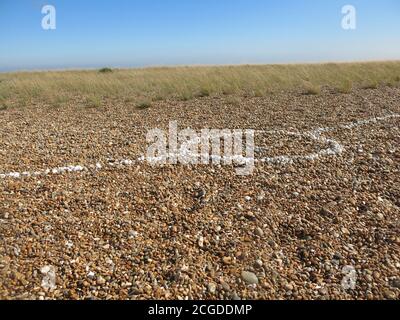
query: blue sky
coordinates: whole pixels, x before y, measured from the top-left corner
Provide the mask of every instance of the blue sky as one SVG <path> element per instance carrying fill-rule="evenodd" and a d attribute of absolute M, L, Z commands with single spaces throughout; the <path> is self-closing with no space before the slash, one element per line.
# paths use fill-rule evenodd
<path fill-rule="evenodd" d="M 130 67 L 156 65 L 218 64 L 267 63 L 400 59 L 400 1 L 394 0 L 160 0 L 0 0 L 0 70 L 86 68 L 105 66 L 120 67 Z M 349 3 L 357 8 L 357 29 L 349 31 L 341 28 L 341 8 Z M 43 30 L 41 26 L 42 14 L 41 9 L 46 3 L 56 7 L 56 30 Z"/>

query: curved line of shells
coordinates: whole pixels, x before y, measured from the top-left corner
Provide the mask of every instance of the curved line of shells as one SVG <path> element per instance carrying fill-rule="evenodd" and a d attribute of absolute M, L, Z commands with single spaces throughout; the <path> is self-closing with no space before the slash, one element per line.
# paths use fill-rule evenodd
<path fill-rule="evenodd" d="M 310 139 L 326 146 L 326 148 L 322 149 L 317 152 L 306 155 L 286 155 L 271 157 L 251 158 L 247 158 L 243 156 L 224 156 L 204 155 L 210 158 L 211 161 L 219 163 L 220 161 L 247 164 L 245 163 L 277 164 L 282 165 L 291 164 L 297 161 L 305 160 L 306 161 L 313 161 L 324 157 L 340 155 L 344 150 L 344 146 L 337 141 L 323 136 L 322 134 L 340 129 L 351 130 L 358 127 L 383 121 L 394 118 L 399 118 L 400 114 L 391 114 L 385 116 L 372 118 L 358 121 L 333 127 L 318 128 L 307 132 L 295 132 L 280 130 L 272 131 L 258 130 L 255 132 L 259 134 L 282 135 L 300 137 Z M 107 159 L 104 163 L 98 162 L 94 164 L 86 166 L 80 165 L 75 165 L 51 168 L 31 172 L 27 171 L 19 172 L 0 173 L 0 179 L 13 178 L 15 179 L 27 177 L 36 177 L 54 174 L 75 173 L 87 171 L 97 171 L 101 170 L 105 167 L 113 167 L 117 168 L 133 166 L 133 165 L 147 161 L 155 163 L 163 159 L 159 158 L 148 159 L 143 155 L 134 160 L 125 159 L 123 160 L 117 160 Z M 191 155 L 189 150 L 185 150 L 187 158 L 200 157 L 204 157 L 202 154 Z M 259 147 L 254 151 L 259 152 L 266 148 Z M 183 156 L 180 153 L 175 156 Z"/>

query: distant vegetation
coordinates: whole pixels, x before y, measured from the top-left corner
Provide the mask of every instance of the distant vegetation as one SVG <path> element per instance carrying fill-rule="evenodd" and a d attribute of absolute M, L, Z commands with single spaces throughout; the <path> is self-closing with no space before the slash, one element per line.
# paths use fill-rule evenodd
<path fill-rule="evenodd" d="M 137 108 L 142 110 L 147 109 L 151 107 L 151 102 L 147 100 L 143 100 L 145 101 L 141 101 L 137 104 Z"/>
<path fill-rule="evenodd" d="M 98 71 L 101 73 L 111 73 L 114 71 L 110 68 L 109 68 L 105 67 L 107 68 L 102 68 Z"/>
<path fill-rule="evenodd" d="M 306 94 L 315 95 L 320 93 L 322 87 L 330 87 L 341 93 L 349 93 L 355 88 L 374 89 L 381 85 L 400 86 L 400 62 L 391 62 L 307 64 L 291 65 L 257 65 L 202 67 L 166 67 L 124 70 L 105 68 L 93 71 L 21 72 L 0 74 L 0 94 L 2 105 L 7 105 L 8 101 L 12 100 L 14 105 L 25 105 L 33 101 L 59 106 L 72 99 L 77 98 L 87 102 L 87 106 L 94 107 L 100 106 L 103 99 L 119 99 L 124 102 L 130 100 L 132 104 L 144 109 L 154 101 L 167 99 L 188 100 L 196 98 L 217 95 L 242 95 L 259 97 L 276 92 L 286 90 L 301 90 Z M 104 77 L 103 73 L 108 73 L 108 77 Z"/>

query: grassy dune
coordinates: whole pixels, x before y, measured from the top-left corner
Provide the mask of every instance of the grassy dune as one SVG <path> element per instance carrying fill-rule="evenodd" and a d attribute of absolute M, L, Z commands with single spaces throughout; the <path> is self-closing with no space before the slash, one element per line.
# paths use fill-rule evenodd
<path fill-rule="evenodd" d="M 322 86 L 328 86 L 342 93 L 349 93 L 354 87 L 375 88 L 380 85 L 398 86 L 400 82 L 400 61 L 393 62 L 343 63 L 316 64 L 239 66 L 153 68 L 122 70 L 114 70 L 110 72 L 99 72 L 98 70 L 80 71 L 21 72 L 0 74 L 0 108 L 6 108 L 12 101 L 13 105 L 24 104 L 34 101 L 50 104 L 59 105 L 74 98 L 80 97 L 86 99 L 91 106 L 98 106 L 105 98 L 117 98 L 147 106 L 152 101 L 169 98 L 185 100 L 189 100 L 195 97 L 219 94 L 240 94 L 260 96 L 283 90 L 297 90 L 301 89 L 310 94 L 319 94 Z"/>

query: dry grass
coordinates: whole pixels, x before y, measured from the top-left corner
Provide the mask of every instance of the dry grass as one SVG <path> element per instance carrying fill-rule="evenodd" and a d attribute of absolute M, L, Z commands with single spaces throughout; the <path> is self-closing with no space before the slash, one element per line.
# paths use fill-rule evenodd
<path fill-rule="evenodd" d="M 6 100 L 7 99 L 4 99 L 1 95 L 0 98 L 0 111 L 3 111 L 8 109 L 8 104 Z"/>
<path fill-rule="evenodd" d="M 338 88 L 336 88 L 339 93 L 347 94 L 351 93 L 352 89 L 353 89 L 353 85 L 352 81 L 348 80 L 345 80 L 336 87 Z"/>
<path fill-rule="evenodd" d="M 89 95 L 86 99 L 86 107 L 91 108 L 100 108 L 102 105 L 102 100 L 100 96 L 94 95 Z"/>
<path fill-rule="evenodd" d="M 238 97 L 234 96 L 229 96 L 231 97 L 227 97 L 226 102 L 229 105 L 235 106 L 239 106 L 240 105 L 240 101 L 241 101 Z"/>
<path fill-rule="evenodd" d="M 184 100 L 189 100 L 198 97 L 223 94 L 225 95 L 238 94 L 253 96 L 260 96 L 282 90 L 304 90 L 308 94 L 319 94 L 322 86 L 336 88 L 341 92 L 349 92 L 352 87 L 367 88 L 375 88 L 381 84 L 390 84 L 397 85 L 400 81 L 400 62 L 388 62 L 311 64 L 295 65 L 272 65 L 242 66 L 153 68 L 122 70 L 115 69 L 110 72 L 99 72 L 98 70 L 84 71 L 24 72 L 0 74 L 0 97 L 2 101 L 14 100 L 22 105 L 34 100 L 60 106 L 66 101 L 75 97 L 86 97 L 89 106 L 96 107 L 100 105 L 103 98 L 111 98 L 128 99 L 137 105 L 144 101 L 155 101 L 170 98 Z"/>
<path fill-rule="evenodd" d="M 361 87 L 364 89 L 377 89 L 379 85 L 378 81 L 374 79 L 370 80 L 368 80 L 363 83 Z"/>
<path fill-rule="evenodd" d="M 142 100 L 144 101 L 140 101 L 137 105 L 137 107 L 136 105 L 137 109 L 143 110 L 147 109 L 151 107 L 151 102 L 148 100 Z"/>
<path fill-rule="evenodd" d="M 307 81 L 305 82 L 304 83 L 304 94 L 309 95 L 319 95 L 321 92 L 321 85 L 318 85 Z"/>

